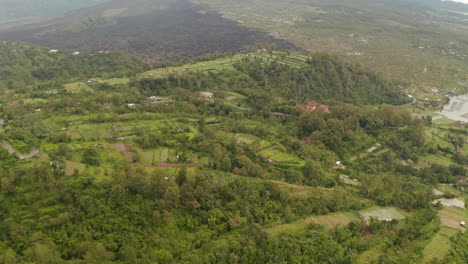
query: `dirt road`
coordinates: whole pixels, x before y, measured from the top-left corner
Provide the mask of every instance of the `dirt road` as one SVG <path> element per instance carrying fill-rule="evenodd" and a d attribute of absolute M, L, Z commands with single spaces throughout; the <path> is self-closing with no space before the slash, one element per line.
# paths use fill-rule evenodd
<path fill-rule="evenodd" d="M 7 150 L 10 154 L 16 154 L 20 160 L 24 160 L 29 159 L 39 154 L 39 149 L 33 147 L 32 149 L 31 147 L 31 153 L 27 155 L 24 155 L 15 150 L 10 144 L 5 141 L 2 141 L 0 145 L 1 146 Z"/>

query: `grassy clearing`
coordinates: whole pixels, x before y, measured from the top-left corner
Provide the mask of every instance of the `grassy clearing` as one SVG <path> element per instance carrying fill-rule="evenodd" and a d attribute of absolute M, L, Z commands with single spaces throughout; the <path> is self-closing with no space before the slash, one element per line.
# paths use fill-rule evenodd
<path fill-rule="evenodd" d="M 96 79 L 99 83 L 103 83 L 111 85 L 113 85 L 128 84 L 130 82 L 130 78 L 114 78 L 112 79 Z"/>
<path fill-rule="evenodd" d="M 332 213 L 332 214 L 317 216 L 313 216 L 298 220 L 294 222 L 286 224 L 281 224 L 270 227 L 265 230 L 267 232 L 271 235 L 275 236 L 285 232 L 291 233 L 304 231 L 307 226 L 308 225 L 313 223 L 325 226 L 327 228 L 332 228 L 336 226 L 340 225 L 344 226 L 348 224 L 352 221 L 358 218 L 351 213 Z"/>
<path fill-rule="evenodd" d="M 400 220 L 405 219 L 405 217 L 397 208 L 393 207 L 388 207 L 384 208 L 378 207 L 373 207 L 368 209 L 367 209 L 360 212 L 361 216 L 367 221 L 369 221 L 370 217 L 374 217 L 382 221 L 387 219 L 391 219 Z"/>
<path fill-rule="evenodd" d="M 75 94 L 73 93 L 88 92 L 94 92 L 94 90 L 87 84 L 83 82 L 77 82 L 75 83 L 65 84 L 64 87 L 67 92 L 70 93 Z"/>
<path fill-rule="evenodd" d="M 73 175 L 74 171 L 77 170 L 79 174 L 83 173 L 86 168 L 86 165 L 78 162 L 70 161 L 66 161 L 66 167 L 65 174 L 68 176 Z"/>
<path fill-rule="evenodd" d="M 224 101 L 225 99 L 228 103 L 229 102 L 233 103 L 232 102 L 241 100 L 245 98 L 245 96 L 244 95 L 233 92 L 227 92 L 224 97 Z"/>
<path fill-rule="evenodd" d="M 430 166 L 432 164 L 437 164 L 447 166 L 449 166 L 453 164 L 453 161 L 448 157 L 443 156 L 439 155 L 428 155 L 420 158 L 418 162 L 418 165 L 424 167 Z"/>
<path fill-rule="evenodd" d="M 273 148 L 264 149 L 257 154 L 259 154 L 265 158 L 271 159 L 275 162 L 288 164 L 291 165 L 303 166 L 304 165 L 304 161 L 297 157 L 291 154 L 285 152 L 281 150 L 277 147 L 273 147 Z"/>
<path fill-rule="evenodd" d="M 358 260 L 357 258 L 357 263 L 363 264 L 372 263 L 376 263 L 381 255 L 384 249 L 384 246 L 382 245 L 378 245 L 366 251 L 359 255 Z"/>

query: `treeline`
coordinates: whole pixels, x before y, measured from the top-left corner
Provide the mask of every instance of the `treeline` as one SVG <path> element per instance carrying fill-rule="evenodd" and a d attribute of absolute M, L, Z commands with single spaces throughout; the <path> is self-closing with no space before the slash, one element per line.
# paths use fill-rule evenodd
<path fill-rule="evenodd" d="M 189 174 L 182 168 L 175 176 L 161 170 L 150 173 L 140 169 L 124 167 L 113 173 L 111 182 L 98 182 L 91 174 L 69 177 L 52 173 L 48 163 L 12 172 L 2 184 L 0 227 L 0 263 L 223 263 L 358 263 L 358 255 L 380 244 L 385 245 L 381 258 L 382 263 L 407 263 L 412 259 L 420 259 L 422 252 L 419 247 L 412 247 L 413 243 L 426 241 L 437 232 L 434 222 L 437 214 L 432 208 L 423 209 L 403 221 L 382 222 L 372 218 L 369 223 L 357 221 L 330 229 L 314 224 L 306 225 L 303 231 L 269 233 L 267 226 L 275 227 L 278 222 L 292 222 L 299 217 L 342 210 L 357 210 L 367 203 L 346 190 L 316 190 L 307 196 L 296 196 L 290 191 L 270 182 L 205 171 L 199 171 Z M 461 244 L 454 251 L 453 259 L 462 259 L 464 238 L 459 235 L 458 240 Z M 54 205 L 52 209 L 40 210 L 42 204 Z"/>
<path fill-rule="evenodd" d="M 288 253 L 280 254 L 267 245 L 276 242 L 268 237 L 261 227 L 316 213 L 324 213 L 342 210 L 358 210 L 367 203 L 346 190 L 326 191 L 318 189 L 307 196 L 297 196 L 273 183 L 219 173 L 199 171 L 189 174 L 182 168 L 175 177 L 162 169 L 152 173 L 124 166 L 114 172 L 110 181 L 99 182 L 90 174 L 69 177 L 51 169 L 49 162 L 32 167 L 13 171 L 6 177 L 2 178 L 2 195 L 0 199 L 0 259 L 5 263 L 25 262 L 46 263 L 107 263 L 111 261 L 123 263 L 209 263 L 231 258 L 247 261 L 241 263 L 265 263 L 282 258 L 286 260 L 296 258 Z M 304 239 L 317 244 L 316 250 L 321 250 L 319 245 L 326 241 L 330 246 L 338 244 L 337 237 L 318 227 L 314 227 L 312 232 L 320 236 L 292 236 L 298 248 L 287 251 L 300 250 L 299 241 Z M 346 254 L 335 255 L 330 253 L 326 258 L 350 259 Z M 42 204 L 54 205 L 53 210 L 41 211 Z M 311 261 L 325 258 L 316 256 L 302 257 L 302 259 Z M 279 245 L 270 245 L 276 247 L 291 247 L 285 241 Z"/>
<path fill-rule="evenodd" d="M 85 54 L 72 55 L 73 51 L 65 51 L 51 52 L 47 49 L 21 42 L 2 42 L 0 46 L 0 88 L 14 90 L 17 92 L 24 92 L 41 82 L 54 80 L 49 86 L 53 87 L 55 83 L 63 83 L 72 80 L 80 80 L 84 78 L 95 77 L 112 77 L 133 75 L 149 68 L 149 66 L 136 57 L 119 51 L 107 53 Z"/>

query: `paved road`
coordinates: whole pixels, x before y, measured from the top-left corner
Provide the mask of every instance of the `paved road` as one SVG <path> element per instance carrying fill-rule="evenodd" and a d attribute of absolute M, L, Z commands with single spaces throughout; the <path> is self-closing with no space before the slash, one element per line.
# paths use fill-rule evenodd
<path fill-rule="evenodd" d="M 19 157 L 18 158 L 22 160 L 29 159 L 39 154 L 39 150 L 37 148 L 33 148 L 31 149 L 31 153 L 27 155 L 24 155 L 15 150 L 10 144 L 5 141 L 2 141 L 0 145 L 4 148 L 11 154 L 15 154 Z"/>

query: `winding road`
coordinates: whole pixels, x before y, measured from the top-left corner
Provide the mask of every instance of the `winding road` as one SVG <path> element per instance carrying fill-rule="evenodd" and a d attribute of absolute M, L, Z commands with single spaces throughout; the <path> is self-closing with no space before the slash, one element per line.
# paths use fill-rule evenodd
<path fill-rule="evenodd" d="M 11 154 L 16 154 L 20 160 L 24 160 L 29 159 L 39 154 L 39 149 L 35 148 L 31 148 L 31 153 L 27 155 L 24 155 L 15 150 L 10 144 L 5 141 L 1 141 L 0 146 L 4 148 Z"/>

